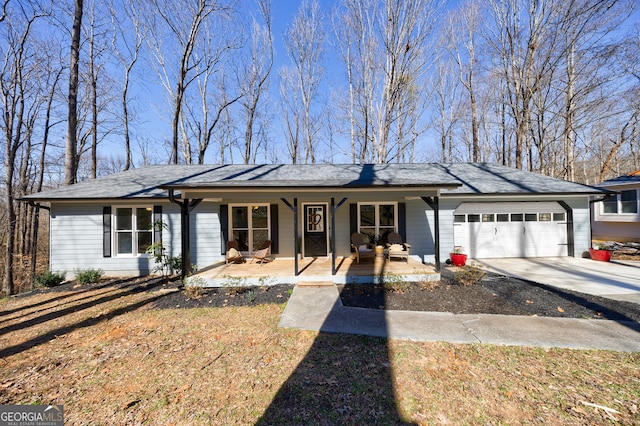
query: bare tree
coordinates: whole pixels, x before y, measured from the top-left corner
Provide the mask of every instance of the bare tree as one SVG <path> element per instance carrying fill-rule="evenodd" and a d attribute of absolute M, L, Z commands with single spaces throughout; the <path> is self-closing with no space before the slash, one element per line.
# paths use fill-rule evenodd
<path fill-rule="evenodd" d="M 576 0 L 569 2 L 560 3 L 560 14 L 567 17 L 561 27 L 564 38 L 562 48 L 564 60 L 564 78 L 561 85 L 564 89 L 564 103 L 561 115 L 563 119 L 563 135 L 564 170 L 563 177 L 569 180 L 575 180 L 574 162 L 578 131 L 585 123 L 581 121 L 580 116 L 590 115 L 596 110 L 592 107 L 602 104 L 599 99 L 606 95 L 606 87 L 608 83 L 620 77 L 619 73 L 613 72 L 611 66 L 615 58 L 614 52 L 619 48 L 619 40 L 610 37 L 633 10 L 633 3 L 625 0 L 600 1 L 596 0 Z M 599 118 L 592 116 L 591 120 Z"/>
<path fill-rule="evenodd" d="M 314 148 L 316 135 L 319 129 L 320 117 L 312 117 L 312 111 L 313 104 L 318 95 L 318 89 L 323 77 L 323 69 L 321 65 L 324 53 L 325 33 L 323 26 L 323 17 L 318 2 L 314 0 L 303 0 L 291 25 L 285 33 L 285 47 L 296 72 L 297 89 L 301 103 L 301 111 L 294 114 L 302 117 L 295 120 L 301 122 L 302 137 L 305 143 L 305 160 L 315 164 Z"/>
<path fill-rule="evenodd" d="M 264 134 L 264 129 L 255 129 L 258 119 L 260 102 L 268 87 L 269 78 L 274 60 L 273 37 L 271 23 L 271 0 L 257 0 L 259 10 L 264 26 L 254 20 L 251 28 L 251 40 L 246 57 L 242 59 L 237 74 L 237 83 L 240 88 L 242 95 L 241 103 L 244 115 L 244 133 L 243 160 L 244 164 L 249 164 L 254 161 L 258 147 L 256 146 L 259 141 L 254 141 L 254 136 L 259 133 Z"/>
<path fill-rule="evenodd" d="M 65 158 L 65 184 L 70 185 L 76 183 L 77 179 L 78 158 L 77 145 L 77 131 L 78 123 L 77 110 L 79 79 L 79 72 L 81 32 L 83 13 L 83 0 L 74 0 L 74 8 L 73 23 L 71 37 L 71 43 L 70 66 L 68 93 L 68 116 Z"/>
<path fill-rule="evenodd" d="M 453 162 L 453 141 L 454 131 L 458 118 L 457 104 L 458 100 L 458 89 L 455 77 L 450 71 L 452 68 L 448 62 L 441 60 L 434 71 L 432 87 L 433 87 L 432 107 L 434 111 L 432 115 L 433 127 L 437 134 L 441 152 L 440 162 Z"/>
<path fill-rule="evenodd" d="M 85 72 L 90 113 L 90 151 L 90 178 L 94 180 L 97 176 L 98 164 L 98 144 L 101 137 L 100 133 L 110 131 L 105 129 L 100 129 L 100 115 L 104 112 L 112 96 L 106 95 L 111 90 L 101 90 L 100 86 L 105 86 L 109 79 L 105 74 L 108 33 L 108 26 L 105 16 L 105 10 L 97 8 L 94 0 L 89 0 L 85 13 L 85 26 L 83 26 L 87 48 L 87 64 Z"/>
<path fill-rule="evenodd" d="M 14 293 L 14 263 L 17 216 L 16 218 L 14 185 L 18 154 L 26 140 L 32 136 L 34 120 L 38 110 L 37 98 L 38 90 L 36 85 L 41 76 L 37 75 L 38 64 L 31 40 L 33 28 L 37 20 L 48 13 L 29 3 L 25 3 L 12 10 L 11 18 L 6 20 L 2 30 L 6 41 L 4 55 L 0 70 L 0 91 L 2 98 L 2 128 L 5 140 L 4 153 L 5 180 L 4 185 L 4 207 L 6 211 L 5 252 L 5 260 L 2 292 L 6 297 Z"/>
<path fill-rule="evenodd" d="M 180 134 L 185 95 L 189 87 L 201 73 L 205 72 L 206 67 L 198 67 L 201 57 L 194 53 L 201 42 L 201 30 L 212 15 L 228 13 L 228 8 L 214 0 L 199 0 L 195 3 L 190 1 L 158 0 L 149 0 L 152 6 L 150 11 L 146 14 L 146 24 L 149 35 L 148 41 L 155 59 L 154 65 L 160 78 L 161 82 L 171 97 L 173 105 L 171 122 L 172 126 L 171 151 L 170 162 L 177 164 L 179 160 Z M 188 146 L 184 151 L 191 152 Z"/>
<path fill-rule="evenodd" d="M 431 52 L 428 48 L 433 32 L 433 26 L 439 11 L 439 2 L 426 0 L 366 2 L 359 0 L 345 0 L 337 23 L 340 27 L 337 31 L 343 61 L 347 67 L 350 95 L 353 99 L 350 108 L 353 137 L 360 139 L 360 149 L 356 149 L 357 142 L 352 140 L 353 152 L 360 151 L 360 161 L 387 162 L 399 156 L 399 150 L 405 141 L 394 147 L 393 139 L 397 142 L 399 135 L 412 134 L 415 129 L 407 132 L 399 127 L 400 123 L 410 123 L 414 121 L 402 119 L 407 112 L 419 113 L 413 108 L 408 108 L 404 103 L 412 98 L 410 93 L 424 89 L 424 79 L 431 61 Z"/>
<path fill-rule="evenodd" d="M 123 69 L 121 100 L 124 141 L 125 159 L 124 170 L 129 170 L 132 166 L 131 139 L 129 126 L 130 122 L 129 95 L 131 74 L 134 67 L 138 60 L 143 41 L 139 10 L 134 3 L 125 2 L 120 4 L 118 9 L 112 0 L 110 7 L 111 17 L 113 29 L 113 37 L 111 41 L 114 54 L 120 63 Z M 133 27 L 133 33 L 129 30 Z"/>
<path fill-rule="evenodd" d="M 299 93 L 296 89 L 296 77 L 291 67 L 284 67 L 280 68 L 279 77 L 279 83 L 280 103 L 282 112 L 281 116 L 290 160 L 292 164 L 297 164 L 299 156 L 302 127 L 299 108 Z"/>
<path fill-rule="evenodd" d="M 186 98 L 185 108 L 186 112 L 182 116 L 182 127 L 186 162 L 192 162 L 192 154 L 189 150 L 191 146 L 190 140 L 197 141 L 197 160 L 200 165 L 204 163 L 206 153 L 217 130 L 222 120 L 224 112 L 241 98 L 239 91 L 230 86 L 227 76 L 231 72 L 230 57 L 240 46 L 241 40 L 232 29 L 233 20 L 231 15 L 217 15 L 203 24 L 201 46 L 194 54 L 196 58 L 196 71 L 197 77 L 194 85 L 198 89 L 192 91 L 191 95 Z"/>
<path fill-rule="evenodd" d="M 374 93 L 377 76 L 380 68 L 378 54 L 379 47 L 376 35 L 375 21 L 378 13 L 378 2 L 371 2 L 363 0 L 344 0 L 342 8 L 337 11 L 333 24 L 337 46 L 346 69 L 348 88 L 348 104 L 346 108 L 349 122 L 349 129 L 352 163 L 361 163 L 373 161 L 372 141 L 374 132 Z"/>
<path fill-rule="evenodd" d="M 477 70 L 477 35 L 481 21 L 480 7 L 478 2 L 467 1 L 458 6 L 448 17 L 444 34 L 448 50 L 457 65 L 459 80 L 467 92 L 469 99 L 471 118 L 472 162 L 481 161 L 480 155 L 479 116 L 477 100 L 476 74 Z"/>

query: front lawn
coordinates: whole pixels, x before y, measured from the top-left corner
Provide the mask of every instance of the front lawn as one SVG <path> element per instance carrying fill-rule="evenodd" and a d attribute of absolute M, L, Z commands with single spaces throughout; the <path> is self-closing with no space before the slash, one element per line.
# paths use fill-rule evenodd
<path fill-rule="evenodd" d="M 153 305 L 167 295 L 160 285 L 140 288 L 141 282 L 107 283 L 50 291 L 0 301 L 0 404 L 64 404 L 66 424 L 379 424 L 567 424 L 638 423 L 640 418 L 640 354 L 609 352 L 412 342 L 284 329 L 276 327 L 285 303 L 222 307 L 158 309 Z"/>

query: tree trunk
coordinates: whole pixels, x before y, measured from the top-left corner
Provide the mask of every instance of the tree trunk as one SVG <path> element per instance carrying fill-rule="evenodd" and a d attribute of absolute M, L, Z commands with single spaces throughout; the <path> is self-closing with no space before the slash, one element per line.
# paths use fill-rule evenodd
<path fill-rule="evenodd" d="M 68 95 L 68 123 L 66 143 L 65 164 L 65 185 L 73 185 L 77 180 L 78 155 L 77 150 L 77 103 L 79 80 L 79 68 L 80 46 L 81 29 L 83 12 L 83 0 L 75 0 L 74 22 L 73 22 L 71 46 L 69 86 Z"/>

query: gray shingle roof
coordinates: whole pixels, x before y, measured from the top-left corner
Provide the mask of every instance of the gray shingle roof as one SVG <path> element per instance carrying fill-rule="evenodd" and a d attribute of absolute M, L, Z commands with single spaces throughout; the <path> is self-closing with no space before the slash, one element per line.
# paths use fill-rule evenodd
<path fill-rule="evenodd" d="M 262 188 L 356 188 L 379 187 L 416 188 L 451 188 L 442 192 L 443 196 L 466 194 L 548 194 L 573 193 L 590 194 L 603 193 L 602 189 L 565 181 L 502 166 L 487 164 L 445 164 L 426 163 L 420 164 L 342 165 L 165 165 L 150 166 L 115 174 L 110 176 L 24 197 L 25 200 L 49 200 L 167 198 L 167 189 L 220 188 L 234 189 L 253 188 L 258 191 Z"/>
<path fill-rule="evenodd" d="M 636 173 L 621 176 L 601 182 L 598 186 L 607 187 L 605 186 L 625 185 L 640 184 L 640 172 L 634 172 Z"/>
<path fill-rule="evenodd" d="M 456 189 L 443 192 L 443 196 L 467 194 L 471 195 L 490 194 L 593 194 L 601 194 L 606 192 L 599 188 L 563 180 L 500 165 L 485 163 L 458 163 L 454 164 L 444 164 L 440 166 L 461 182 L 462 186 Z"/>

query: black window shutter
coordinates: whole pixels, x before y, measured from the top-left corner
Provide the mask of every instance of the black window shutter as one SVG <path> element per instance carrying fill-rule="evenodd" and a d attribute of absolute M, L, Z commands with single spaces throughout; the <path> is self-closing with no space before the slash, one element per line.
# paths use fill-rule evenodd
<path fill-rule="evenodd" d="M 222 242 L 221 246 L 222 250 L 221 254 L 224 255 L 226 254 L 226 245 L 229 240 L 228 231 L 228 205 L 224 204 L 220 204 L 220 211 L 219 216 L 220 222 L 221 242 Z"/>
<path fill-rule="evenodd" d="M 103 257 L 111 257 L 111 206 L 104 206 L 103 209 Z"/>
<path fill-rule="evenodd" d="M 270 216 L 271 238 L 271 254 L 278 254 L 279 247 L 278 242 L 279 237 L 278 222 L 278 204 L 270 204 Z"/>
<path fill-rule="evenodd" d="M 162 243 L 162 234 L 164 225 L 162 215 L 162 205 L 154 205 L 153 208 L 153 240 L 155 244 L 158 244 L 155 253 L 157 255 L 161 254 L 161 250 L 160 246 Z"/>
<path fill-rule="evenodd" d="M 407 241 L 406 236 L 407 238 L 406 231 L 406 203 L 398 203 L 398 232 L 401 236 L 403 241 Z"/>
<path fill-rule="evenodd" d="M 357 225 L 358 213 L 357 208 L 357 204 L 352 202 L 349 206 L 350 210 L 350 237 L 353 233 L 358 232 Z M 349 246 L 351 247 L 351 252 L 355 252 L 354 251 L 353 247 Z"/>

